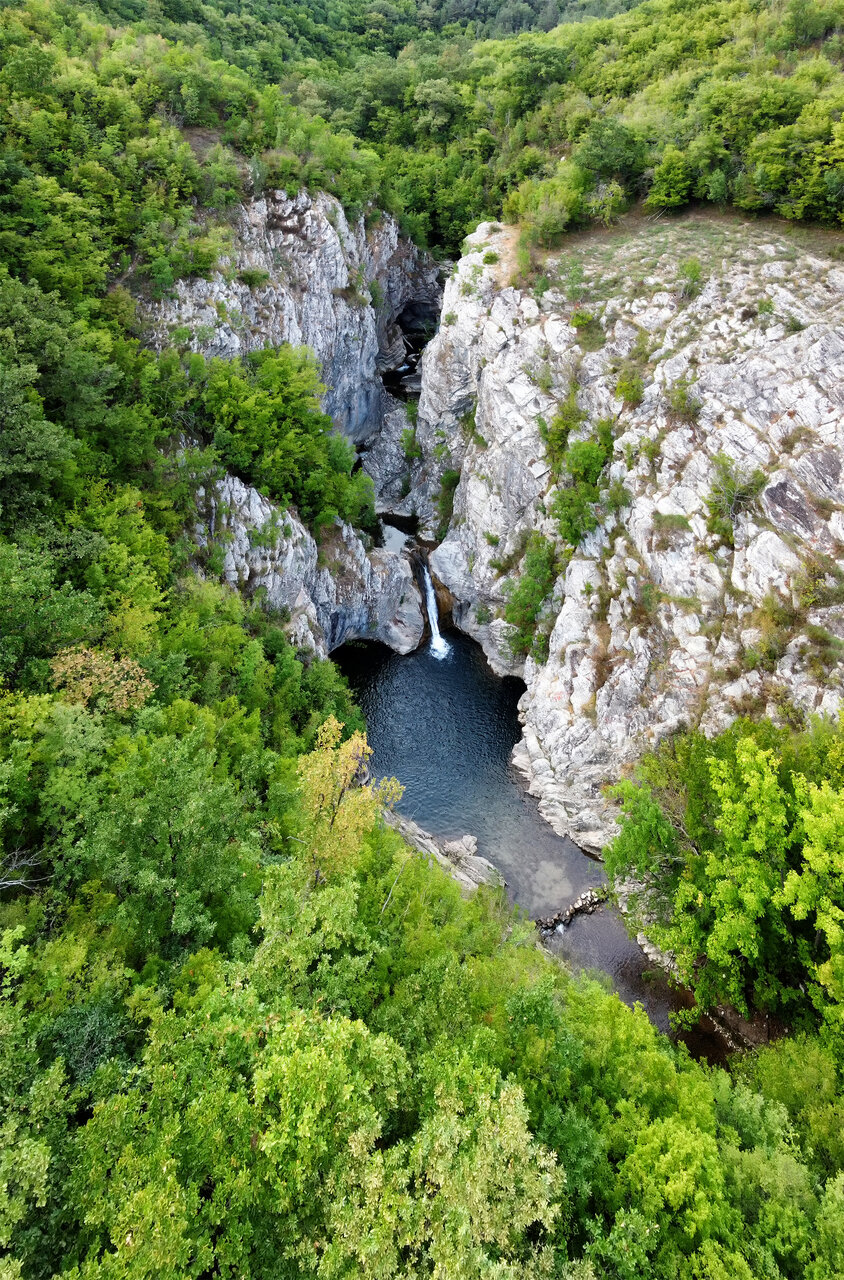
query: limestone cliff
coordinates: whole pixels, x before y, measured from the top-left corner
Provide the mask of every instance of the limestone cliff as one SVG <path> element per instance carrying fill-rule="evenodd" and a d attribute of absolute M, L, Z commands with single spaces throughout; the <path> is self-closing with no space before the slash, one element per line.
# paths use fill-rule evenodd
<path fill-rule="evenodd" d="M 142 313 L 152 345 L 165 347 L 175 330 L 186 330 L 189 347 L 210 356 L 229 358 L 281 343 L 310 347 L 319 359 L 326 390 L 322 404 L 338 428 L 358 443 L 380 430 L 384 417 L 404 417 L 404 407 L 385 392 L 381 374 L 405 361 L 406 345 L 402 325 L 412 327 L 437 311 L 441 292 L 436 263 L 400 234 L 395 220 L 382 214 L 349 222 L 339 201 L 323 193 L 272 191 L 242 204 L 233 223 L 231 252 L 211 279 L 180 280 L 168 300 L 147 305 Z M 377 549 L 368 551 L 352 528 L 340 524 L 317 545 L 301 522 L 231 475 L 213 489 L 200 495 L 195 541 L 206 562 L 214 563 L 212 548 L 217 547 L 225 579 L 251 596 L 259 591 L 269 607 L 290 617 L 290 632 L 297 643 L 323 656 L 351 638 L 376 639 L 403 653 L 419 644 L 424 628 L 421 602 L 409 561 L 403 555 Z"/>
<path fill-rule="evenodd" d="M 210 356 L 230 357 L 269 345 L 309 346 L 319 359 L 326 388 L 324 407 L 340 430 L 357 442 L 379 431 L 384 411 L 395 403 L 384 391 L 380 375 L 385 369 L 401 365 L 406 347 L 398 321 L 405 312 L 437 312 L 440 296 L 437 265 L 400 234 L 395 220 L 382 214 L 368 224 L 363 216 L 350 225 L 340 203 L 330 195 L 273 191 L 242 204 L 233 225 L 232 252 L 211 279 L 179 280 L 170 299 L 147 307 L 144 316 L 153 345 L 165 346 L 174 330 L 187 329 L 191 348 Z"/>
<path fill-rule="evenodd" d="M 324 536 L 319 548 L 308 530 L 294 515 L 275 506 L 254 488 L 229 475 L 210 490 L 199 494 L 196 545 L 206 556 L 216 547 L 221 554 L 222 577 L 249 597 L 260 595 L 267 607 L 288 620 L 288 630 L 295 644 L 322 657 L 351 639 L 376 640 L 403 654 L 419 645 L 424 629 L 421 599 L 408 557 L 381 548 L 368 552 L 351 526 L 339 524 Z"/>
<path fill-rule="evenodd" d="M 426 535 L 437 538 L 439 480 L 447 469 L 460 472 L 448 533 L 431 556 L 431 568 L 454 596 L 456 623 L 481 641 L 494 667 L 522 673 L 528 688 L 521 705 L 525 736 L 513 756 L 550 823 L 588 848 L 599 848 L 613 831 L 613 813 L 601 790 L 663 736 L 686 725 L 716 731 L 742 712 L 790 719 L 838 712 L 841 701 L 844 615 L 844 270 L 826 255 L 824 239 L 806 243 L 772 226 L 693 216 L 670 222 L 646 222 L 580 239 L 544 266 L 533 290 L 511 288 L 513 232 L 487 223 L 476 230 L 445 289 L 441 328 L 423 355 L 416 459 L 398 494 L 386 484 L 389 458 L 398 467 L 396 427 L 375 444 L 373 473 L 382 481 L 382 508 L 417 514 Z M 556 489 L 541 431 L 573 393 L 585 419 L 570 439 L 589 438 L 600 420 L 611 420 L 615 444 L 603 487 L 615 486 L 615 511 L 603 500 L 597 509 L 599 523 L 568 559 L 550 513 Z M 508 652 L 504 584 L 518 577 L 527 536 L 535 529 L 555 540 L 564 567 L 543 611 L 549 658 L 515 662 Z M 729 518 L 713 522 L 718 494 Z"/>

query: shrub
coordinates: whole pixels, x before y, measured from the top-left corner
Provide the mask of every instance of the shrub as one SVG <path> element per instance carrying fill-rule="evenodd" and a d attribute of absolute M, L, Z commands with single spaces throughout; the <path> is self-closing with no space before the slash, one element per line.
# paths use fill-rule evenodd
<path fill-rule="evenodd" d="M 570 386 L 567 396 L 552 420 L 550 426 L 540 417 L 537 421 L 541 437 L 545 445 L 553 476 L 558 476 L 567 448 L 570 434 L 578 429 L 586 419 L 586 414 L 577 406 L 577 384 L 573 382 Z"/>
<path fill-rule="evenodd" d="M 616 384 L 616 392 L 622 399 L 625 406 L 633 408 L 641 404 L 644 396 L 644 386 L 643 381 L 639 373 L 631 369 L 627 369 L 620 374 Z"/>
<path fill-rule="evenodd" d="M 599 350 L 605 342 L 605 335 L 602 327 L 597 317 L 584 310 L 576 309 L 570 317 L 570 324 L 576 329 L 579 343 L 585 351 L 592 351 Z"/>
<path fill-rule="evenodd" d="M 690 422 L 696 422 L 703 404 L 691 391 L 692 381 L 687 378 L 682 378 L 668 390 L 668 401 L 673 412 L 680 418 Z"/>
<path fill-rule="evenodd" d="M 714 458 L 715 476 L 707 502 L 710 517 L 708 523 L 709 530 L 724 540 L 728 545 L 732 545 L 734 521 L 741 512 L 751 506 L 765 485 L 766 475 L 759 468 L 750 473 L 739 468 L 727 454 L 720 453 Z"/>
<path fill-rule="evenodd" d="M 417 439 L 415 426 L 411 425 L 403 430 L 401 437 L 401 443 L 405 457 L 408 462 L 422 458 L 423 454 Z"/>
<path fill-rule="evenodd" d="M 533 644 L 541 606 L 552 589 L 556 574 L 554 546 L 544 535 L 533 532 L 529 538 L 526 550 L 523 571 L 518 583 L 507 582 L 505 589 L 509 597 L 504 612 L 505 619 L 512 628 L 509 638 L 510 647 L 515 656 L 523 656 L 530 652 Z"/>
<path fill-rule="evenodd" d="M 489 250 L 484 253 L 482 261 L 486 265 L 493 265 L 499 262 L 500 260 L 498 253 L 493 250 Z"/>
<path fill-rule="evenodd" d="M 442 477 L 440 491 L 437 501 L 438 522 L 438 536 L 441 540 L 447 532 L 453 512 L 454 494 L 460 479 L 460 471 L 450 469 L 445 471 Z"/>
<path fill-rule="evenodd" d="M 700 261 L 695 256 L 685 260 L 679 264 L 679 295 L 684 298 L 694 298 L 701 292 L 702 268 Z"/>
<path fill-rule="evenodd" d="M 606 227 L 612 225 L 624 211 L 628 202 L 624 187 L 618 182 L 614 180 L 606 183 L 600 183 L 597 188 L 586 197 L 584 204 L 586 213 Z"/>
<path fill-rule="evenodd" d="M 669 145 L 665 149 L 661 160 L 654 170 L 653 182 L 645 202 L 646 209 L 660 209 L 677 207 L 686 203 L 689 197 L 692 181 L 692 169 L 684 154 L 677 147 Z"/>
<path fill-rule="evenodd" d="M 572 546 L 578 546 L 585 536 L 596 528 L 598 522 L 593 507 L 599 501 L 598 480 L 601 472 L 611 456 L 613 436 L 611 420 L 604 420 L 597 425 L 595 437 L 575 443 L 565 450 L 561 458 L 561 469 L 566 471 L 573 481 L 571 486 L 559 489 L 551 505 L 551 513 L 557 521 L 561 537 Z M 627 491 L 621 486 L 614 497 L 623 503 Z"/>
<path fill-rule="evenodd" d="M 559 531 L 562 538 L 573 547 L 578 546 L 586 535 L 596 529 L 598 522 L 593 509 L 593 504 L 597 499 L 597 493 L 593 493 L 584 485 L 575 485 L 570 488 L 560 489 L 554 499 L 551 508 L 552 514 L 557 521 Z"/>
<path fill-rule="evenodd" d="M 268 271 L 261 269 L 250 269 L 241 270 L 238 277 L 241 283 L 252 289 L 258 288 L 266 284 L 271 279 Z"/>
<path fill-rule="evenodd" d="M 570 225 L 582 219 L 584 215 L 584 197 L 588 184 L 587 176 L 577 165 L 569 161 L 561 161 L 554 177 L 542 179 L 528 179 L 506 198 L 504 209 L 506 218 L 521 223 L 530 242 L 545 247 L 553 247 Z"/>
<path fill-rule="evenodd" d="M 686 516 L 678 513 L 663 513 L 656 510 L 653 515 L 653 523 L 656 536 L 655 541 L 657 550 L 664 550 L 670 545 L 673 533 L 682 533 L 691 532 L 691 524 Z"/>
<path fill-rule="evenodd" d="M 630 506 L 632 502 L 632 495 L 621 480 L 616 480 L 608 488 L 605 495 L 605 501 L 608 512 L 613 515 L 617 515 L 624 509 Z"/>

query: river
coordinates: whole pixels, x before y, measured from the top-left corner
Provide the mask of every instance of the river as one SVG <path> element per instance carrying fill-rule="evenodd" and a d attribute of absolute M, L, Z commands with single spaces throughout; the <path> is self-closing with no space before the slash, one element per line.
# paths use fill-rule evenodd
<path fill-rule="evenodd" d="M 604 883 L 602 864 L 584 854 L 571 840 L 558 836 L 540 815 L 536 801 L 523 791 L 510 762 L 511 750 L 521 735 L 516 705 L 525 686 L 518 679 L 495 676 L 478 645 L 459 633 L 450 630 L 443 639 L 447 651 L 436 650 L 429 639 L 411 655 L 401 656 L 376 644 L 352 644 L 332 654 L 349 680 L 367 722 L 374 776 L 396 775 L 406 788 L 398 810 L 441 839 L 455 838 L 468 832 L 478 837 L 478 852 L 489 859 L 504 875 L 512 901 L 532 917 L 549 915 L 566 906 L 586 888 Z M 683 994 L 672 991 L 663 974 L 651 966 L 613 908 L 606 905 L 591 915 L 577 916 L 567 928 L 554 934 L 549 945 L 573 967 L 603 973 L 626 1003 L 640 1002 L 659 1029 L 669 1032 L 669 1013 L 684 1006 Z M 712 1060 L 722 1060 L 725 1048 L 714 1030 L 698 1027 L 680 1034 L 693 1054 Z"/>

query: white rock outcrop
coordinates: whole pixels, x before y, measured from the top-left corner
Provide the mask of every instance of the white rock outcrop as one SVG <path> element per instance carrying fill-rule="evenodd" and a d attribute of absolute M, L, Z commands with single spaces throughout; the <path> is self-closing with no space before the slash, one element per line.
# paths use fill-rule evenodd
<path fill-rule="evenodd" d="M 145 307 L 143 314 L 153 346 L 166 346 L 175 330 L 186 330 L 189 347 L 208 356 L 235 357 L 266 346 L 285 344 L 310 347 L 320 362 L 326 390 L 322 405 L 341 431 L 359 442 L 379 431 L 384 412 L 397 404 L 383 389 L 380 374 L 404 360 L 404 340 L 395 320 L 408 308 L 438 310 L 440 292 L 437 264 L 400 234 L 396 220 L 385 215 L 368 224 L 363 216 L 350 225 L 339 201 L 325 193 L 288 195 L 283 191 L 272 191 L 242 204 L 233 226 L 232 249 L 212 278 L 177 281 L 171 298 Z"/>
<path fill-rule="evenodd" d="M 422 453 L 401 488 L 381 492 L 380 509 L 418 514 L 424 534 L 437 538 L 439 481 L 446 470 L 461 472 L 448 532 L 430 558 L 432 571 L 454 596 L 456 623 L 480 641 L 494 667 L 522 675 L 528 688 L 520 704 L 525 733 L 513 756 L 548 821 L 586 848 L 599 849 L 614 832 L 613 808 L 602 790 L 659 740 L 685 726 L 716 732 L 742 712 L 788 719 L 838 713 L 842 699 L 844 609 L 844 272 L 819 249 L 797 255 L 794 241 L 765 225 L 694 217 L 595 235 L 544 266 L 544 286 L 531 293 L 509 286 L 514 232 L 488 223 L 478 228 L 445 288 L 441 328 L 424 353 L 416 439 Z M 585 418 L 569 440 L 594 437 L 599 421 L 610 420 L 614 439 L 596 528 L 568 555 L 551 513 L 556 488 L 542 433 L 572 393 Z M 514 659 L 508 650 L 505 583 L 518 577 L 526 539 L 536 530 L 555 542 L 562 570 L 540 617 L 548 659 Z M 616 389 L 623 373 L 641 378 L 641 402 L 626 405 Z M 698 296 L 682 264 L 698 254 L 702 262 Z M 715 492 L 729 510 L 720 527 L 711 518 Z"/>
<path fill-rule="evenodd" d="M 387 822 L 399 832 L 407 843 L 438 865 L 457 882 L 464 896 L 471 896 L 482 884 L 494 888 L 506 888 L 506 883 L 498 870 L 485 858 L 477 853 L 477 838 L 469 833 L 455 840 L 445 841 L 438 839 L 409 819 L 389 811 L 384 815 Z"/>
<path fill-rule="evenodd" d="M 425 626 L 420 595 L 408 557 L 382 548 L 367 552 L 358 534 L 348 525 L 339 523 L 325 535 L 319 548 L 304 524 L 234 476 L 227 476 L 213 488 L 199 494 L 195 541 L 201 551 L 221 550 L 223 579 L 250 597 L 259 595 L 268 608 L 288 619 L 287 628 L 294 643 L 322 658 L 350 639 L 378 640 L 399 653 L 408 653 L 420 644 Z"/>

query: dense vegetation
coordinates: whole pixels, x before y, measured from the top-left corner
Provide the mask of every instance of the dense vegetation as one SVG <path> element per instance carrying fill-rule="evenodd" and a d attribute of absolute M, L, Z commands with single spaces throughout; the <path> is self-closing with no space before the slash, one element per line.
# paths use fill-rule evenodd
<path fill-rule="evenodd" d="M 840 4 L 655 1 L 609 21 L 626 3 L 496 0 L 299 4 L 30 0 L 0 13 L 0 1278 L 391 1277 L 747 1280 L 826 1279 L 844 1272 L 839 731 L 796 737 L 744 725 L 712 745 L 685 738 L 644 765 L 611 866 L 648 875 L 660 939 L 673 950 L 702 1007 L 725 998 L 788 1018 L 800 1034 L 718 1071 L 693 1062 L 599 984 L 567 976 L 494 892 L 463 901 L 451 881 L 404 845 L 381 815 L 399 789 L 360 785 L 367 752 L 359 715 L 334 667 L 294 651 L 279 618 L 221 584 L 213 551 L 198 573 L 192 533 L 198 489 L 229 467 L 319 528 L 340 516 L 367 527 L 372 493 L 319 407 L 319 372 L 307 354 L 282 347 L 236 362 L 206 361 L 179 342 L 158 355 L 144 347 L 134 299 L 165 295 L 179 276 L 211 272 L 228 243 L 230 213 L 244 192 L 302 184 L 335 192 L 353 214 L 392 210 L 432 244 L 453 248 L 476 218 L 508 208 L 538 244 L 639 194 L 663 207 L 699 197 L 837 223 L 842 212 Z M 554 513 L 572 546 L 587 530 L 608 450 L 607 434 L 570 446 L 571 405 L 546 428 L 555 468 L 571 477 L 571 498 Z M 539 538 L 507 607 L 524 651 L 540 643 L 554 556 Z M 457 473 L 442 488 L 446 521 Z"/>
<path fill-rule="evenodd" d="M 841 157 L 841 0 L 790 0 L 784 8 L 751 0 L 653 0 L 615 18 L 565 24 L 551 31 L 478 44 L 474 25 L 439 28 L 434 9 L 330 5 L 307 16 L 299 6 L 236 9 L 186 3 L 142 13 L 104 7 L 112 27 L 75 3 L 33 0 L 0 16 L 4 256 L 43 285 L 74 295 L 137 275 L 164 290 L 179 273 L 209 271 L 222 245 L 220 225 L 197 216 L 197 204 L 224 214 L 246 189 L 304 185 L 333 191 L 355 213 L 372 202 L 399 214 L 417 237 L 452 251 L 481 216 L 521 219 L 531 242 L 548 245 L 572 224 L 613 218 L 628 200 L 643 196 L 652 208 L 676 208 L 695 198 L 838 225 L 844 212 L 844 164 Z M 535 25 L 529 5 L 516 26 Z M 491 6 L 500 21 L 507 6 Z"/>
<path fill-rule="evenodd" d="M 607 866 L 616 880 L 632 874 L 647 884 L 640 907 L 649 919 L 649 934 L 675 956 L 682 980 L 694 990 L 700 1008 L 728 1001 L 746 1013 L 756 1009 L 777 1015 L 792 1025 L 823 1022 L 840 1051 L 844 1046 L 844 864 L 841 853 L 844 842 L 844 730 L 819 723 L 810 731 L 777 730 L 768 722 L 741 721 L 711 742 L 697 734 L 681 735 L 641 762 L 639 786 L 626 781 L 618 788 L 625 807 L 624 829 L 607 853 Z"/>

